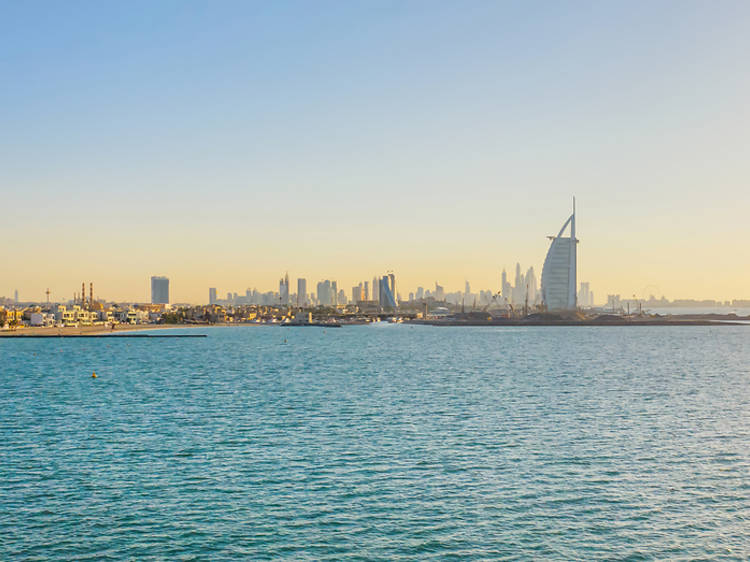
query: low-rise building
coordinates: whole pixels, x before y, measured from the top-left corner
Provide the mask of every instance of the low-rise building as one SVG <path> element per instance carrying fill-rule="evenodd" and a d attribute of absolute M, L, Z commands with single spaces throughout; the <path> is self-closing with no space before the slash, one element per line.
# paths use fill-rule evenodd
<path fill-rule="evenodd" d="M 55 315 L 51 313 L 39 312 L 32 312 L 30 315 L 29 322 L 30 326 L 41 327 L 53 327 L 55 324 Z"/>
<path fill-rule="evenodd" d="M 148 320 L 148 311 L 130 307 L 124 310 L 118 311 L 117 317 L 120 322 L 130 324 L 137 324 L 146 323 Z"/>
<path fill-rule="evenodd" d="M 89 326 L 93 325 L 99 321 L 98 312 L 94 311 L 85 310 L 79 305 L 74 305 L 69 308 L 64 305 L 59 305 L 55 313 L 55 318 L 57 323 L 63 326 L 77 327 L 80 326 Z"/>

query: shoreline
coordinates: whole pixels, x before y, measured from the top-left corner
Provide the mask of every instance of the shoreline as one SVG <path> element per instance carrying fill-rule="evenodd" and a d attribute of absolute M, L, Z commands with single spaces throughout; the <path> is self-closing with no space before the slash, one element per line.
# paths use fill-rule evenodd
<path fill-rule="evenodd" d="M 736 319 L 731 320 L 686 318 L 678 319 L 673 317 L 656 319 L 588 320 L 510 320 L 483 322 L 479 321 L 435 320 L 407 320 L 400 324 L 414 326 L 459 327 L 591 327 L 693 326 L 750 326 L 750 322 Z M 213 324 L 150 324 L 117 326 L 115 330 L 102 326 L 70 327 L 26 327 L 14 330 L 0 330 L 0 338 L 91 337 L 188 337 L 190 334 L 149 334 L 145 332 L 165 330 L 171 331 L 190 329 L 200 329 L 222 327 L 245 327 L 250 328 L 267 326 L 286 327 L 306 327 L 293 324 L 269 323 L 217 323 Z M 343 323 L 333 327 L 347 326 L 351 324 Z M 316 326 L 328 327 L 321 324 L 314 324 Z M 369 325 L 366 323 L 350 325 Z"/>
<path fill-rule="evenodd" d="M 130 332 L 149 331 L 154 330 L 178 328 L 186 328 L 191 326 L 185 325 L 168 325 L 145 324 L 141 325 L 119 325 L 113 331 L 110 327 L 104 326 L 64 327 L 26 327 L 13 330 L 4 330 L 0 331 L 0 338 L 24 337 L 25 336 L 41 337 L 98 336 L 124 334 Z"/>
<path fill-rule="evenodd" d="M 162 330 L 199 329 L 221 327 L 251 327 L 274 326 L 287 326 L 291 324 L 273 323 L 234 323 L 222 322 L 210 324 L 152 324 L 118 325 L 113 331 L 110 327 L 104 326 L 66 327 L 25 327 L 14 330 L 0 330 L 0 338 L 31 337 L 105 337 L 130 334 L 131 338 L 135 333 Z M 156 337 L 153 333 L 150 337 Z"/>
<path fill-rule="evenodd" d="M 515 321 L 491 322 L 433 321 L 418 321 L 403 322 L 410 325 L 425 325 L 441 327 L 560 327 L 637 327 L 652 326 L 656 327 L 673 326 L 749 326 L 749 322 L 735 321 L 709 320 L 661 320 L 651 321 L 647 320 L 623 321 L 531 321 L 517 320 Z"/>

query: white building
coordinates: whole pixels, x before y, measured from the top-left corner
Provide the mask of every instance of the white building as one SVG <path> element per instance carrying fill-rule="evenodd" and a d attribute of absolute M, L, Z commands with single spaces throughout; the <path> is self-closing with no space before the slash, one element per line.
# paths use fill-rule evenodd
<path fill-rule="evenodd" d="M 147 322 L 149 313 L 146 311 L 130 307 L 126 310 L 122 310 L 118 312 L 118 320 L 122 323 L 135 324 L 139 324 Z"/>
<path fill-rule="evenodd" d="M 590 290 L 590 283 L 586 282 L 581 282 L 579 287 L 580 287 L 578 295 L 578 302 L 579 306 L 586 307 L 593 307 L 593 294 Z"/>
<path fill-rule="evenodd" d="M 77 327 L 80 326 L 89 326 L 94 324 L 98 319 L 98 312 L 90 311 L 84 309 L 79 305 L 74 305 L 70 308 L 60 304 L 56 309 L 55 316 L 56 323 L 60 325 Z"/>
<path fill-rule="evenodd" d="M 50 313 L 38 312 L 32 312 L 30 315 L 30 320 L 29 324 L 32 326 L 42 326 L 51 327 L 55 325 L 55 315 Z"/>
<path fill-rule="evenodd" d="M 575 202 L 574 200 L 573 212 L 561 228 L 557 236 L 550 237 L 551 243 L 543 265 L 541 282 L 543 303 L 549 311 L 560 310 L 575 310 L 577 305 L 576 299 L 577 279 L 577 245 L 578 241 L 575 236 Z M 569 236 L 563 236 L 564 231 L 570 226 Z"/>

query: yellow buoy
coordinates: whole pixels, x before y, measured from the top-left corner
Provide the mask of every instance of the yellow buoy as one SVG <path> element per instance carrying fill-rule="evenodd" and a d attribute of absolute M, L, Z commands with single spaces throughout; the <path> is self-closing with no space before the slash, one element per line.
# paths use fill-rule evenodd
<path fill-rule="evenodd" d="M 92 378 L 97 378 L 97 375 L 94 371 L 92 374 Z"/>

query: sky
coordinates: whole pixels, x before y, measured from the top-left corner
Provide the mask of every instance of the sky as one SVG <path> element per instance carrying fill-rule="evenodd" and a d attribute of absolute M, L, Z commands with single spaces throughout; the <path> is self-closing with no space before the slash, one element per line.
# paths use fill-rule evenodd
<path fill-rule="evenodd" d="M 280 276 L 335 280 L 346 288 L 392 269 L 401 293 L 438 282 L 449 290 L 499 288 L 500 270 L 514 271 L 516 262 L 540 272 L 550 235 L 558 233 L 576 195 L 580 281 L 589 281 L 598 302 L 613 294 L 678 298 L 750 299 L 750 3 L 743 1 L 504 2 L 500 1 L 206 2 L 16 2 L 0 0 L 0 294 L 39 301 L 48 287 L 54 299 L 70 298 L 83 280 L 108 300 L 148 300 L 150 275 L 168 275 L 174 302 L 207 302 L 209 286 L 221 292 L 277 289 Z"/>

